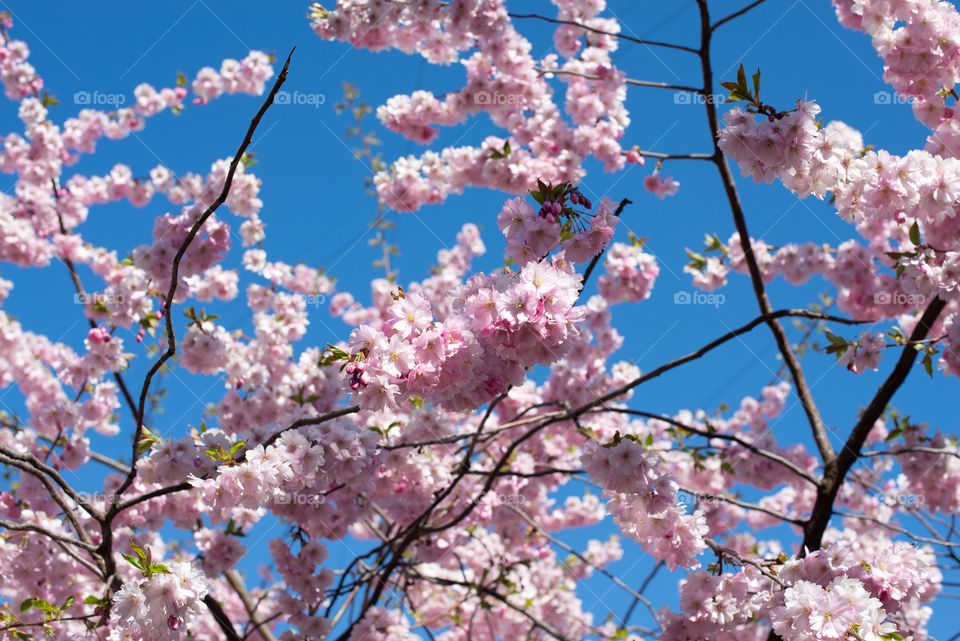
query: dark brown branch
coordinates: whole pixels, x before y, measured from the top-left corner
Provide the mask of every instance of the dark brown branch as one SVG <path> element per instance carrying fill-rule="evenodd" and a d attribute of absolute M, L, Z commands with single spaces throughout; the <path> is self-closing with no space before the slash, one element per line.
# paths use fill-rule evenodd
<path fill-rule="evenodd" d="M 735 435 L 708 431 L 697 428 L 663 415 L 637 410 L 622 408 L 598 408 L 590 412 L 614 412 L 640 416 L 666 422 L 684 431 L 710 439 L 717 439 L 734 442 L 757 455 L 777 463 L 783 466 L 798 476 L 817 486 L 820 482 L 814 476 L 791 461 L 780 455 L 761 448 Z"/>
<path fill-rule="evenodd" d="M 917 349 L 911 345 L 906 345 L 892 371 L 880 387 L 854 427 L 840 452 L 826 463 L 824 474 L 810 518 L 805 528 L 801 554 L 819 549 L 822 541 L 822 537 L 831 517 L 836 496 L 853 464 L 858 460 L 863 443 L 895 393 L 905 381 L 916 359 Z M 911 343 L 925 338 L 947 303 L 937 296 L 928 306 L 919 320 L 909 338 Z"/>
<path fill-rule="evenodd" d="M 272 104 L 277 93 L 286 79 L 293 50 L 292 50 L 266 99 L 252 120 L 242 141 L 229 166 L 221 192 L 196 221 L 173 258 L 171 270 L 171 282 L 165 296 L 164 311 L 166 330 L 167 348 L 157 361 L 150 367 L 142 386 L 137 409 L 137 425 L 132 444 L 131 469 L 116 494 L 121 494 L 131 485 L 136 474 L 136 462 L 139 455 L 139 444 L 142 433 L 145 414 L 145 405 L 152 379 L 160 369 L 176 352 L 176 338 L 174 333 L 172 315 L 173 303 L 178 285 L 180 263 L 190 245 L 206 221 L 225 202 L 230 190 L 234 176 L 246 149 L 252 141 L 253 135 L 263 116 Z M 117 512 L 113 511 L 107 517 L 111 517 Z"/>
<path fill-rule="evenodd" d="M 642 583 L 638 591 L 642 595 L 660 569 L 666 565 L 663 561 L 658 561 L 651 571 Z M 625 627 L 628 624 L 633 612 L 640 601 L 639 599 L 634 599 L 631 603 L 624 615 L 621 621 L 621 627 Z M 655 622 L 657 619 L 655 616 L 654 618 Z"/>
<path fill-rule="evenodd" d="M 637 386 L 683 364 L 697 359 L 730 340 L 750 331 L 759 325 L 773 319 L 790 316 L 796 316 L 810 318 L 815 318 L 848 324 L 861 324 L 868 321 L 852 320 L 807 310 L 791 310 L 787 309 L 773 312 L 759 316 L 748 323 L 736 329 L 732 330 L 697 350 L 663 365 L 573 411 L 569 416 L 578 416 L 588 412 L 594 408 L 618 397 Z"/>
<path fill-rule="evenodd" d="M 128 389 L 124 379 L 119 372 L 113 372 L 112 375 L 120 390 L 130 411 L 133 415 L 134 420 L 137 420 L 136 405 L 133 398 Z M 84 301 L 86 294 L 83 286 L 74 264 L 69 258 L 63 257 L 62 260 L 66 266 L 70 275 L 75 291 Z M 69 233 L 63 223 L 62 217 L 59 208 L 60 197 L 59 194 L 60 189 L 55 178 L 50 178 L 56 205 L 55 209 L 57 216 L 58 224 L 61 234 L 66 235 Z M 96 328 L 97 324 L 93 319 L 88 316 L 87 319 L 91 328 Z"/>
<path fill-rule="evenodd" d="M 768 315 L 773 309 L 767 295 L 746 224 L 745 216 L 736 187 L 735 180 L 725 156 L 719 146 L 719 119 L 714 101 L 706 100 L 705 106 L 715 153 L 714 161 L 719 171 L 741 243 L 754 291 L 761 313 Z M 823 462 L 833 459 L 834 452 L 828 438 L 826 428 L 819 413 L 801 367 L 783 328 L 775 318 L 770 318 L 767 323 L 775 338 L 778 348 L 791 375 L 797 395 L 805 412 Z M 713 74 L 710 55 L 711 35 L 710 19 L 706 0 L 697 0 L 701 17 L 701 64 L 705 90 L 709 92 L 713 86 Z"/>
<path fill-rule="evenodd" d="M 176 352 L 176 343 L 173 326 L 172 308 L 179 278 L 179 265 L 187 249 L 204 223 L 226 200 L 237 168 L 247 147 L 251 144 L 253 135 L 260 121 L 272 103 L 281 85 L 285 82 L 294 48 L 288 56 L 280 73 L 261 107 L 252 120 L 242 141 L 229 166 L 221 193 L 196 221 L 174 257 L 171 269 L 171 280 L 164 305 L 167 341 L 167 349 L 151 367 L 146 376 L 141 390 L 136 415 L 136 427 L 132 443 L 132 452 L 130 470 L 116 492 L 116 498 L 106 513 L 96 520 L 100 521 L 101 540 L 96 553 L 104 563 L 104 576 L 108 577 L 108 590 L 118 590 L 122 584 L 116 574 L 116 567 L 113 555 L 113 534 L 112 521 L 119 512 L 121 504 L 118 498 L 131 486 L 137 473 L 136 463 L 139 456 L 139 446 L 144 427 L 145 407 L 151 381 L 166 361 L 173 357 Z M 231 641 L 240 641 L 231 628 L 224 628 L 225 633 Z M 208 600 L 219 606 L 209 595 Z M 218 618 L 218 623 L 223 624 Z"/>
<path fill-rule="evenodd" d="M 740 10 L 729 15 L 721 19 L 710 27 L 711 31 L 715 30 L 724 24 L 733 20 L 741 16 L 766 1 L 767 0 L 756 0 Z"/>
<path fill-rule="evenodd" d="M 604 248 L 601 252 L 594 256 L 583 273 L 581 288 L 578 298 L 586 288 L 586 285 L 593 271 L 604 253 L 606 248 Z M 628 198 L 623 198 L 614 213 L 616 217 L 620 216 L 625 206 L 633 203 Z"/>
<path fill-rule="evenodd" d="M 54 533 L 39 526 L 33 523 L 18 523 L 4 519 L 0 519 L 0 527 L 13 531 L 34 532 L 56 541 L 76 546 L 88 551 L 93 551 L 97 548 L 95 545 Z"/>
<path fill-rule="evenodd" d="M 698 50 L 690 47 L 669 43 L 639 39 L 634 37 L 625 35 L 621 33 L 614 33 L 590 27 L 578 22 L 551 18 L 537 14 L 521 14 L 507 13 L 510 17 L 518 19 L 536 19 L 555 24 L 564 24 L 578 27 L 591 32 L 647 46 L 655 46 L 684 51 L 692 53 L 698 53 Z"/>
<path fill-rule="evenodd" d="M 960 458 L 960 451 L 955 449 L 937 448 L 918 446 L 914 446 L 882 451 L 883 450 L 863 452 L 859 455 L 863 457 L 892 456 L 901 455 L 911 453 L 923 453 L 936 454 Z"/>
<path fill-rule="evenodd" d="M 188 482 L 183 482 L 176 485 L 159 488 L 122 502 L 116 500 L 116 512 L 119 513 L 136 505 L 162 496 L 191 489 L 193 486 Z M 119 498 L 119 492 L 114 498 Z"/>
<path fill-rule="evenodd" d="M 218 601 L 208 594 L 204 597 L 203 601 L 207 606 L 211 614 L 223 632 L 227 641 L 244 641 L 236 632 L 229 618 Z"/>
<path fill-rule="evenodd" d="M 301 418 L 270 436 L 263 444 L 264 448 L 268 447 L 277 441 L 283 433 L 309 425 L 316 425 L 343 416 L 359 412 L 360 408 L 358 404 L 338 410 L 332 411 L 323 415 L 315 417 Z"/>

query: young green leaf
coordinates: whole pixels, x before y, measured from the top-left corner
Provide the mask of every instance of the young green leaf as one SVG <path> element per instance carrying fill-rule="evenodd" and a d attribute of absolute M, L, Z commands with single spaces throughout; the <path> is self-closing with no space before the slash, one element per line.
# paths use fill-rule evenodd
<path fill-rule="evenodd" d="M 920 232 L 918 222 L 915 221 L 911 227 L 909 233 L 909 237 L 912 244 L 916 246 L 920 246 Z"/>

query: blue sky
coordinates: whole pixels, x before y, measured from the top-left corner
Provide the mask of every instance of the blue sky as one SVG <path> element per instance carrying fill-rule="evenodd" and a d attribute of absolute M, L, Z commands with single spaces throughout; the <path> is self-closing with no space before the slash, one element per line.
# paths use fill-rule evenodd
<path fill-rule="evenodd" d="M 308 27 L 307 3 L 197 0 L 193 2 L 129 3 L 16 2 L 0 3 L 14 14 L 13 36 L 30 44 L 31 60 L 61 104 L 50 109 L 58 123 L 82 109 L 73 99 L 78 91 L 131 95 L 137 83 L 172 86 L 179 70 L 191 78 L 200 67 L 243 56 L 251 49 L 274 51 L 280 59 L 296 44 L 286 91 L 322 96 L 322 105 L 274 105 L 253 137 L 267 232 L 265 246 L 272 259 L 327 267 L 339 287 L 367 300 L 377 252 L 366 243 L 377 205 L 362 190 L 369 168 L 353 159 L 344 131 L 350 120 L 334 111 L 345 81 L 355 85 L 369 104 L 377 106 L 393 95 L 424 88 L 440 93 L 461 87 L 465 79 L 462 67 L 435 68 L 421 59 L 391 52 L 375 54 L 320 40 Z M 893 92 L 881 81 L 882 65 L 865 35 L 841 29 L 827 0 L 771 1 L 718 31 L 713 49 L 716 81 L 732 79 L 738 64 L 763 71 L 762 99 L 785 109 L 804 96 L 820 102 L 823 121 L 841 120 L 863 132 L 866 142 L 898 154 L 923 145 L 928 130 L 914 121 L 908 105 L 885 99 Z M 677 306 L 673 294 L 693 289 L 682 268 L 687 261 L 684 248 L 700 249 L 705 232 L 728 238 L 735 228 L 716 171 L 709 163 L 670 160 L 663 169 L 681 182 L 679 194 L 662 202 L 643 190 L 642 181 L 652 165 L 609 175 L 591 161 L 582 189 L 591 197 L 631 198 L 616 238 L 625 241 L 627 229 L 648 240 L 647 249 L 658 256 L 662 270 L 651 299 L 639 305 L 616 307 L 613 318 L 627 342 L 614 358 L 632 360 L 644 371 L 686 353 L 754 317 L 757 308 L 747 277 L 733 275 L 722 306 Z M 232 155 L 261 99 L 235 95 L 151 119 L 145 130 L 120 142 L 101 140 L 97 155 L 86 157 L 65 174 L 105 175 L 116 162 L 128 163 L 138 177 L 162 163 L 178 174 L 207 171 L 212 161 Z M 735 406 L 744 395 L 757 395 L 779 368 L 773 336 L 762 327 L 693 364 L 638 388 L 633 407 L 671 414 L 682 408 L 714 410 L 723 402 Z M 425 277 L 437 251 L 450 245 L 463 222 L 479 223 L 489 252 L 476 266 L 488 270 L 501 264 L 503 242 L 494 222 L 505 196 L 487 190 L 469 189 L 462 195 L 412 214 L 392 215 L 396 228 L 389 237 L 402 251 L 395 261 L 401 283 Z M 812 199 L 800 202 L 780 186 L 739 181 L 751 234 L 773 244 L 812 241 L 838 244 L 854 234 L 828 204 Z M 671 91 L 632 88 L 628 104 L 632 121 L 624 145 L 668 153 L 708 152 L 711 146 L 702 107 L 684 103 Z M 64 267 L 25 271 L 2 264 L 0 275 L 17 283 L 4 308 L 31 329 L 79 345 L 87 331 Z M 838 445 L 891 367 L 893 354 L 887 355 L 879 371 L 854 376 L 835 366 L 834 357 L 813 353 L 803 361 L 815 396 Z M 628 35 L 697 46 L 699 21 L 694 1 L 613 0 L 609 7 Z M 148 241 L 153 217 L 173 208 L 161 197 L 142 210 L 120 203 L 96 207 L 80 232 L 90 241 L 125 250 Z M 624 44 L 613 59 L 631 78 L 697 86 L 700 64 L 693 54 Z M 957 407 L 956 380 L 928 379 L 918 367 L 893 401 L 913 417 L 953 432 Z M 179 372 L 163 379 L 169 393 L 167 410 L 156 421 L 169 436 L 199 423 L 203 404 L 218 400 L 222 386 L 215 378 L 192 380 Z M 768 288 L 775 308 L 805 305 L 830 287 L 818 280 L 800 289 L 778 280 Z M 455 144 L 476 144 L 496 130 L 483 115 L 442 133 L 432 148 Z M 311 314 L 312 326 L 301 347 L 346 339 L 348 329 L 319 308 Z M 809 441 L 802 409 L 792 400 L 774 430 L 781 442 Z M 630 545 L 624 560 L 612 568 L 633 585 L 641 581 L 652 562 Z M 621 613 L 629 599 L 599 578 L 582 594 L 587 604 L 607 602 Z M 385 160 L 423 149 L 385 131 L 370 117 L 365 124 L 379 133 Z M 519 25 L 539 56 L 551 51 L 550 28 L 530 20 Z M 249 312 L 239 304 L 222 308 L 225 325 L 249 327 Z M 0 105 L 4 133 L 20 130 L 15 105 L 5 100 Z M 552 14 L 550 4 L 509 1 L 510 10 Z M 712 11 L 719 18 L 743 6 L 746 1 L 713 0 Z M 651 590 L 658 596 L 674 594 L 673 579 L 664 573 Z M 942 608 L 930 627 L 935 636 L 951 633 Z M 18 410 L 16 392 L 0 392 L 0 407 Z M 116 441 L 96 443 L 105 452 L 127 452 L 128 445 Z M 130 370 L 132 381 L 142 380 L 144 358 Z M 239 263 L 239 239 L 227 265 Z M 1 189 L 12 186 L 11 176 L 0 176 Z M 260 559 L 249 559 L 243 569 L 252 570 Z M 633 621 L 650 624 L 649 618 L 639 614 Z M 582 532 L 568 540 L 583 543 Z"/>

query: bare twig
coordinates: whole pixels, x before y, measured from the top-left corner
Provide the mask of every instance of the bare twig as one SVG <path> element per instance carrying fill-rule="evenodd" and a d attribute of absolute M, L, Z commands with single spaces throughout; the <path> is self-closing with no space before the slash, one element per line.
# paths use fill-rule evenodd
<path fill-rule="evenodd" d="M 551 18 L 537 14 L 522 14 L 508 13 L 508 16 L 519 19 L 536 19 L 555 24 L 564 24 L 574 26 L 601 35 L 612 37 L 642 45 L 662 47 L 694 53 L 699 53 L 696 49 L 686 46 L 663 42 L 640 39 L 619 33 L 615 33 L 593 28 L 578 22 Z"/>

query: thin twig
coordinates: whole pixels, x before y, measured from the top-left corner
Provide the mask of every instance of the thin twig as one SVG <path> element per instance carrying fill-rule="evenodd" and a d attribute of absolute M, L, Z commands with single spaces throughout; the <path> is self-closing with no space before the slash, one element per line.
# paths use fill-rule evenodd
<path fill-rule="evenodd" d="M 698 53 L 698 50 L 686 46 L 663 42 L 640 39 L 620 33 L 614 33 L 591 27 L 578 22 L 551 18 L 537 14 L 522 14 L 508 13 L 508 16 L 519 19 L 536 19 L 555 24 L 564 24 L 578 27 L 591 32 L 612 37 L 642 45 L 662 47 L 694 53 Z"/>

